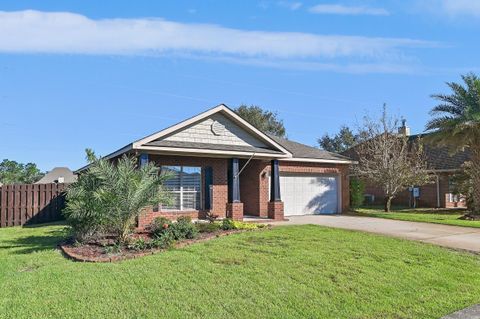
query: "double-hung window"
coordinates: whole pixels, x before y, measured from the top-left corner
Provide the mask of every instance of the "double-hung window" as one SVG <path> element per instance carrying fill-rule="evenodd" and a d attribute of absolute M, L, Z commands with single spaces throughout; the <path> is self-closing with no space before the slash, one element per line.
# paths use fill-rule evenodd
<path fill-rule="evenodd" d="M 172 194 L 172 200 L 171 205 L 165 205 L 161 208 L 168 210 L 177 210 L 181 211 L 190 210 L 201 210 L 201 167 L 181 166 L 162 166 L 162 170 L 172 176 L 166 181 L 164 185 Z"/>

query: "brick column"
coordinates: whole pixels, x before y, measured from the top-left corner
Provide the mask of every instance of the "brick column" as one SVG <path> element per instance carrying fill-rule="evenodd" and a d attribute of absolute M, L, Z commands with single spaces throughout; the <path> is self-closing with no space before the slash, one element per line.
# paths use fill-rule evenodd
<path fill-rule="evenodd" d="M 270 201 L 268 204 L 268 218 L 276 220 L 284 220 L 284 204 L 281 200 L 280 188 L 279 169 L 279 165 L 278 160 L 271 160 L 271 186 L 270 188 L 271 192 L 270 197 Z"/>
<path fill-rule="evenodd" d="M 226 208 L 227 212 L 227 217 L 231 218 L 235 220 L 243 220 L 243 204 L 240 200 L 239 162 L 239 158 L 232 158 L 229 163 L 228 176 L 228 203 Z"/>
<path fill-rule="evenodd" d="M 270 201 L 268 204 L 268 216 L 270 219 L 277 220 L 284 220 L 284 203 L 281 201 Z"/>
<path fill-rule="evenodd" d="M 237 220 L 242 221 L 243 219 L 243 203 L 239 202 L 236 202 L 232 203 L 227 203 L 227 207 L 226 208 L 227 212 L 227 216 L 228 218 L 232 218 L 233 220 Z"/>

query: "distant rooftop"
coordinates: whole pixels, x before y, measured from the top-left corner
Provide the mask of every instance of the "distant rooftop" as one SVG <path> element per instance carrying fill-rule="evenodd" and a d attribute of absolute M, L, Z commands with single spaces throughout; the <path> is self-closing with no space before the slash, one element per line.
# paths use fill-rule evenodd
<path fill-rule="evenodd" d="M 77 180 L 77 176 L 67 167 L 56 167 L 50 171 L 38 181 L 34 184 L 39 184 L 60 183 L 72 183 L 76 181 Z"/>

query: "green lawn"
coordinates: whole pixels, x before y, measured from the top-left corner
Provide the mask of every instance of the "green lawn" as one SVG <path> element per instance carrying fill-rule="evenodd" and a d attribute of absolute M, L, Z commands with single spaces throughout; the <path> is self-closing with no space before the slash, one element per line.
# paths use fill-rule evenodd
<path fill-rule="evenodd" d="M 63 236 L 63 225 L 53 225 L 44 227 L 0 229 L 0 318 L 300 318 L 437 318 L 454 311 L 480 302 L 480 257 L 425 244 L 363 233 L 312 226 L 279 227 L 269 230 L 237 234 L 143 258 L 110 264 L 79 263 L 65 259 L 55 247 Z"/>
<path fill-rule="evenodd" d="M 359 208 L 355 210 L 356 215 L 361 215 L 365 216 L 383 218 L 399 220 L 421 222 L 435 223 L 440 224 L 471 227 L 480 228 L 480 221 L 461 220 L 459 218 L 465 214 L 465 210 L 446 210 L 424 209 L 393 209 L 393 211 L 388 213 L 384 212 L 382 208 Z"/>

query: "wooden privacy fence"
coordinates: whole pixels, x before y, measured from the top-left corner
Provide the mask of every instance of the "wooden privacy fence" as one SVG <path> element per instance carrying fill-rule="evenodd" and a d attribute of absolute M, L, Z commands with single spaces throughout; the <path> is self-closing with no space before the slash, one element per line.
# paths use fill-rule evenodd
<path fill-rule="evenodd" d="M 5 185 L 0 188 L 0 227 L 6 227 L 55 221 L 63 218 L 61 212 L 65 205 L 65 189 L 70 184 L 20 184 L 16 185 Z"/>

